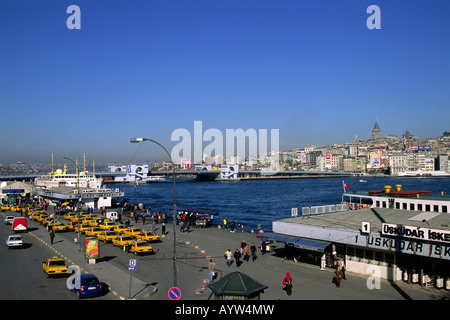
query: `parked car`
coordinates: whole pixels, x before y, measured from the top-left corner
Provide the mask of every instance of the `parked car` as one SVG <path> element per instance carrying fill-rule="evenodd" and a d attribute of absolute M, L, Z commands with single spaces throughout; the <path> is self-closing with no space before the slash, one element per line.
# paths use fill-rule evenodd
<path fill-rule="evenodd" d="M 6 244 L 8 247 L 9 248 L 18 247 L 22 247 L 23 245 L 23 240 L 21 236 L 19 235 L 9 235 L 7 239 L 6 240 Z"/>
<path fill-rule="evenodd" d="M 130 248 L 130 252 L 134 253 L 135 255 L 147 253 L 153 253 L 153 248 L 145 241 L 140 240 L 136 241 L 133 241 Z"/>
<path fill-rule="evenodd" d="M 160 241 L 160 236 L 151 231 L 147 230 L 143 230 L 141 234 L 136 235 L 136 239 L 137 237 L 138 239 L 150 242 L 155 241 Z"/>
<path fill-rule="evenodd" d="M 97 237 L 98 239 L 104 242 L 112 241 L 114 239 L 119 235 L 117 232 L 113 231 L 104 231 L 97 235 Z"/>

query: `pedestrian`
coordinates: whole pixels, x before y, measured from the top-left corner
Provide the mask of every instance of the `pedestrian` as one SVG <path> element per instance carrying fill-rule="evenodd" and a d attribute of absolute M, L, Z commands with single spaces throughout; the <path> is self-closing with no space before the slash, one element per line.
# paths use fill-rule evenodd
<path fill-rule="evenodd" d="M 227 266 L 230 267 L 232 263 L 232 258 L 233 254 L 232 254 L 230 249 L 228 249 L 224 254 L 224 256 L 227 262 Z"/>
<path fill-rule="evenodd" d="M 162 223 L 162 235 L 165 235 L 166 227 L 165 223 Z"/>
<path fill-rule="evenodd" d="M 225 217 L 223 221 L 224 229 L 226 229 L 227 225 L 227 217 Z"/>
<path fill-rule="evenodd" d="M 145 218 L 145 213 L 143 213 L 142 216 L 142 221 L 143 225 L 145 225 L 145 221 L 146 217 Z"/>
<path fill-rule="evenodd" d="M 212 282 L 214 281 L 215 276 L 215 272 L 214 270 L 216 266 L 216 264 L 214 260 L 215 259 L 210 259 L 209 266 L 208 264 L 209 274 L 209 281 Z"/>
<path fill-rule="evenodd" d="M 184 233 L 185 225 L 183 220 L 181 221 L 180 222 L 180 232 L 183 233 Z"/>
<path fill-rule="evenodd" d="M 236 262 L 236 266 L 239 267 L 241 263 L 240 258 L 241 258 L 241 254 L 239 250 L 237 248 L 234 253 L 234 257 Z"/>
<path fill-rule="evenodd" d="M 287 272 L 285 277 L 282 283 L 285 287 L 286 292 L 289 297 L 292 293 L 292 278 L 289 272 Z"/>
<path fill-rule="evenodd" d="M 342 257 L 340 260 L 340 264 L 342 276 L 342 279 L 346 280 L 345 269 L 345 265 L 344 260 Z"/>
<path fill-rule="evenodd" d="M 243 239 L 240 245 L 240 251 L 242 255 L 243 253 L 243 251 L 246 245 L 246 241 L 244 240 Z"/>
<path fill-rule="evenodd" d="M 53 243 L 53 242 L 55 234 L 53 228 L 51 227 L 49 232 L 51 243 L 52 245 Z"/>
<path fill-rule="evenodd" d="M 339 287 L 340 289 L 340 281 L 342 277 L 342 272 L 340 267 L 338 265 L 335 272 L 335 277 L 334 275 L 333 281 L 338 289 Z"/>
<path fill-rule="evenodd" d="M 257 250 L 257 249 L 254 243 L 253 242 L 250 248 L 251 255 L 252 257 L 252 261 L 254 262 L 257 258 L 257 254 L 256 256 Z"/>
<path fill-rule="evenodd" d="M 245 244 L 245 247 L 243 249 L 243 260 L 247 262 L 249 261 L 249 249 L 247 244 Z"/>

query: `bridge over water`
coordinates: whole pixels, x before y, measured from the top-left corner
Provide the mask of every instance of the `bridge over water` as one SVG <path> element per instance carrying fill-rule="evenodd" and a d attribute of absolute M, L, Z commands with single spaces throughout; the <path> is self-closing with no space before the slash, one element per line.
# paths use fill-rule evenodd
<path fill-rule="evenodd" d="M 252 170 L 248 171 L 242 171 L 238 172 L 239 179 L 245 180 L 246 179 L 269 179 L 292 178 L 321 177 L 348 177 L 353 174 L 349 172 L 329 172 L 297 171 L 279 171 L 257 170 Z M 205 171 L 183 170 L 176 170 L 175 173 L 177 177 L 191 177 L 197 181 L 209 181 L 220 180 L 220 171 Z M 12 175 L 10 176 L 0 176 L 0 181 L 29 181 L 41 175 Z M 123 173 L 105 172 L 99 172 L 95 175 L 103 178 L 106 182 L 111 179 L 117 176 L 123 176 Z M 173 175 L 173 170 L 165 170 L 163 171 L 149 171 L 147 176 L 165 176 L 169 178 Z"/>

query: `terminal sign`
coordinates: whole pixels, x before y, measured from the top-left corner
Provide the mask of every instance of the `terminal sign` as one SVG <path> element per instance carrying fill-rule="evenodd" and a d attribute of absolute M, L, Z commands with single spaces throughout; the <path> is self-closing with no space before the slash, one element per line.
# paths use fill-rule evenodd
<path fill-rule="evenodd" d="M 382 225 L 382 235 L 403 237 L 417 239 L 417 240 L 434 241 L 444 243 L 450 243 L 450 230 L 446 230 L 426 228 L 411 226 L 394 224 L 384 223 Z"/>

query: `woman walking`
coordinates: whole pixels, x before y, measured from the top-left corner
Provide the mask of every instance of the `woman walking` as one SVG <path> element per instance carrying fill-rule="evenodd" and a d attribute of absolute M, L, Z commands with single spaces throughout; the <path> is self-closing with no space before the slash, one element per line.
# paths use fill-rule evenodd
<path fill-rule="evenodd" d="M 335 283 L 337 288 L 340 288 L 340 283 L 342 276 L 342 272 L 340 266 L 337 266 L 335 273 L 335 275 L 333 279 L 334 279 L 334 283 Z"/>
<path fill-rule="evenodd" d="M 292 278 L 289 272 L 287 272 L 285 277 L 283 281 L 283 285 L 285 285 L 285 289 L 287 293 L 287 294 L 289 297 L 292 293 Z"/>

